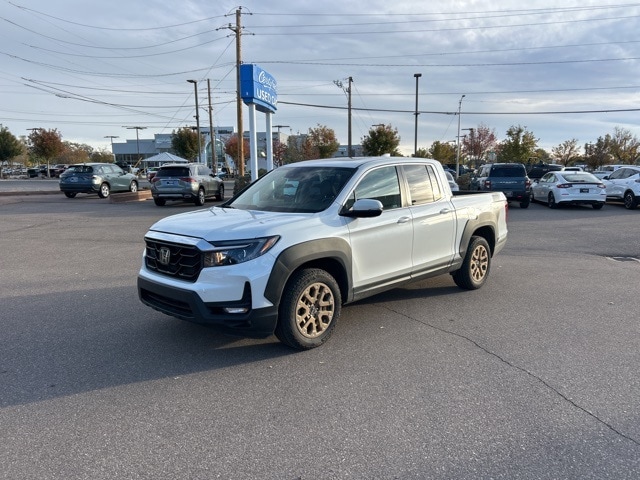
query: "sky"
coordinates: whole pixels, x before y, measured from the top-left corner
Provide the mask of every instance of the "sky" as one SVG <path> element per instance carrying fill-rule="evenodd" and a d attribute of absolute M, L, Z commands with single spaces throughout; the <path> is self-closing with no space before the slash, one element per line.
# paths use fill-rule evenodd
<path fill-rule="evenodd" d="M 640 3 L 588 0 L 572 1 L 538 0 L 527 2 L 504 0 L 483 1 L 327 0 L 323 1 L 249 0 L 242 4 L 224 1 L 184 0 L 177 2 L 146 0 L 95 2 L 71 0 L 0 0 L 0 123 L 17 136 L 28 135 L 31 128 L 58 129 L 63 139 L 110 151 L 110 143 L 134 139 L 136 126 L 141 139 L 195 125 L 195 86 L 186 80 L 197 80 L 201 126 L 209 126 L 209 100 L 214 126 L 236 126 L 236 11 L 240 11 L 241 62 L 257 64 L 277 80 L 278 105 L 271 124 L 286 134 L 301 134 L 320 125 L 333 129 L 340 144 L 348 145 L 348 85 L 351 77 L 351 120 L 352 144 L 358 144 L 374 125 L 385 124 L 399 130 L 401 153 L 411 156 L 415 147 L 428 149 L 434 141 L 453 142 L 468 129 L 486 125 L 501 142 L 511 126 L 523 126 L 538 139 L 538 146 L 547 150 L 574 138 L 582 148 L 620 127 L 640 137 Z M 257 129 L 265 131 L 264 115 L 258 114 Z M 243 107 L 244 125 L 248 130 L 247 107 Z"/>

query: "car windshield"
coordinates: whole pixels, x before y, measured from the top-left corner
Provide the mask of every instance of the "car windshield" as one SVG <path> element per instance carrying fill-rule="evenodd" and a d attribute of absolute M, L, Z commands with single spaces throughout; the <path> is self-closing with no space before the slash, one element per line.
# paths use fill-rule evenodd
<path fill-rule="evenodd" d="M 315 213 L 326 209 L 335 199 L 338 194 L 355 171 L 355 169 L 339 167 L 281 167 L 270 172 L 253 183 L 230 202 L 223 206 L 239 209 L 250 210 L 287 212 L 298 213 Z"/>
<path fill-rule="evenodd" d="M 572 173 L 565 173 L 563 176 L 567 182 L 576 183 L 601 183 L 601 180 L 589 173 L 570 172 Z"/>
<path fill-rule="evenodd" d="M 180 178 L 185 177 L 190 177 L 189 167 L 177 166 L 175 167 L 163 167 L 158 170 L 155 175 L 156 178 L 172 177 L 176 177 Z"/>

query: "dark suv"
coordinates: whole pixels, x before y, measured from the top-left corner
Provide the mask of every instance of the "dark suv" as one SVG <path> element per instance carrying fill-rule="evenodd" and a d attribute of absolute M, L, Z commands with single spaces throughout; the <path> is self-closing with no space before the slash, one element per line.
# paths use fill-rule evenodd
<path fill-rule="evenodd" d="M 219 177 L 215 176 L 207 166 L 199 163 L 192 163 L 188 164 L 169 164 L 159 167 L 151 181 L 151 192 L 156 206 L 164 206 L 167 200 L 176 200 L 191 201 L 200 206 L 204 205 L 206 199 L 212 197 L 218 200 L 224 200 L 224 183 Z"/>
<path fill-rule="evenodd" d="M 492 164 L 486 164 L 481 167 L 472 181 L 472 189 L 483 191 L 499 191 L 503 192 L 509 202 L 519 202 L 521 208 L 527 208 L 530 203 L 530 197 L 531 183 L 523 164 L 519 163 L 494 163 Z"/>

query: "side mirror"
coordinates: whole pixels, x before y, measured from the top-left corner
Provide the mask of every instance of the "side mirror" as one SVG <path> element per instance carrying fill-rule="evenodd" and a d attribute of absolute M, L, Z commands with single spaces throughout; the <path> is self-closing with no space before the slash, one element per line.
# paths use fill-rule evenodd
<path fill-rule="evenodd" d="M 379 200 L 371 199 L 358 199 L 350 209 L 341 213 L 342 216 L 357 218 L 370 218 L 379 216 L 383 211 L 383 205 Z"/>

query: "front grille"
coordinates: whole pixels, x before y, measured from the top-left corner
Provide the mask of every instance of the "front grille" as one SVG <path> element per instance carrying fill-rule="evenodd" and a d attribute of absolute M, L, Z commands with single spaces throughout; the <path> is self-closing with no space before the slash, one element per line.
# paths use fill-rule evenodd
<path fill-rule="evenodd" d="M 146 239 L 146 254 L 145 259 L 146 267 L 154 272 L 187 281 L 192 282 L 196 281 L 202 268 L 202 252 L 197 248 L 193 246 L 176 244 Z"/>

